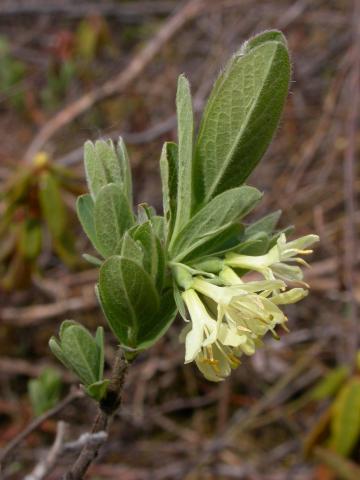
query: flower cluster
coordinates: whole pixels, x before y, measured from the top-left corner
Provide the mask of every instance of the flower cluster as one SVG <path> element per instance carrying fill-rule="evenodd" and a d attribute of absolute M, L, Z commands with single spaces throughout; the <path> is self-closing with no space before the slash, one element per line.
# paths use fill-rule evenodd
<path fill-rule="evenodd" d="M 299 265 L 308 265 L 298 256 L 313 253 L 307 248 L 319 239 L 316 235 L 309 235 L 290 242 L 286 241 L 285 234 L 281 234 L 275 246 L 271 248 L 267 254 L 258 256 L 242 255 L 234 252 L 226 254 L 221 261 L 221 269 L 216 275 L 196 274 L 181 285 L 186 288 L 181 294 L 191 320 L 180 335 L 185 344 L 185 364 L 194 361 L 207 379 L 214 381 L 222 381 L 240 364 L 240 358 L 243 354 L 251 356 L 262 342 L 262 337 L 269 331 L 277 338 L 275 330 L 278 325 L 286 329 L 287 318 L 278 306 L 297 302 L 307 295 L 309 286 L 303 282 L 303 273 Z M 263 277 L 259 280 L 245 281 L 245 275 L 254 270 Z M 288 282 L 300 284 L 288 289 Z M 236 273 L 237 268 L 244 272 L 242 276 Z"/>

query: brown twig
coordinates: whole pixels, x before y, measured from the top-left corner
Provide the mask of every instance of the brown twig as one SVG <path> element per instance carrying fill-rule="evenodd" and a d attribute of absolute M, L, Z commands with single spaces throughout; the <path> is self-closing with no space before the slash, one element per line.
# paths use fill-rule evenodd
<path fill-rule="evenodd" d="M 91 310 L 97 307 L 98 303 L 92 289 L 87 292 L 89 293 L 78 297 L 69 298 L 55 302 L 43 305 L 35 305 L 24 307 L 8 307 L 1 309 L 0 314 L 1 319 L 4 324 L 7 323 L 17 327 L 27 327 L 34 324 L 38 325 L 51 319 L 82 310 Z"/>
<path fill-rule="evenodd" d="M 37 377 L 43 372 L 45 367 L 57 368 L 58 370 L 58 365 L 47 360 L 43 361 L 37 362 L 33 360 L 27 361 L 23 359 L 19 359 L 14 357 L 0 357 L 0 378 L 5 378 L 10 377 L 16 375 L 23 375 L 29 377 Z M 64 369 L 61 372 L 61 376 L 63 381 L 68 383 L 74 381 L 74 375 L 70 372 Z"/>
<path fill-rule="evenodd" d="M 162 0 L 155 2 L 147 0 L 139 2 L 122 2 L 122 4 L 113 2 L 105 3 L 95 2 L 87 2 L 75 3 L 71 1 L 45 0 L 29 1 L 9 0 L 11 1 L 2 0 L 2 4 L 0 10 L 0 16 L 25 15 L 66 15 L 70 17 L 84 17 L 90 13 L 99 14 L 103 16 L 119 17 L 129 21 L 138 21 L 145 16 L 167 14 L 174 8 L 174 1 Z"/>
<path fill-rule="evenodd" d="M 42 127 L 29 146 L 25 154 L 25 161 L 30 161 L 38 151 L 40 151 L 55 133 L 90 108 L 99 101 L 115 94 L 121 93 L 131 82 L 135 80 L 165 44 L 188 22 L 199 14 L 205 6 L 204 0 L 190 0 L 172 16 L 165 23 L 160 29 L 151 41 L 147 43 L 131 61 L 128 66 L 117 75 L 98 87 L 87 93 L 74 102 L 67 106 L 58 113 Z"/>
<path fill-rule="evenodd" d="M 128 368 L 128 364 L 121 351 L 120 347 L 116 357 L 110 384 L 105 397 L 100 403 L 97 415 L 91 430 L 92 434 L 102 431 L 107 431 L 112 417 L 121 404 L 121 396 Z M 94 444 L 89 443 L 84 446 L 75 462 L 67 473 L 64 475 L 63 480 L 81 480 L 94 460 L 95 460 L 101 447 L 106 440 L 106 437 L 103 442 L 99 442 Z"/>
<path fill-rule="evenodd" d="M 50 473 L 57 461 L 63 450 L 63 444 L 66 431 L 66 425 L 64 421 L 59 421 L 57 425 L 56 437 L 52 446 L 43 460 L 38 463 L 30 474 L 25 477 L 25 480 L 43 480 Z"/>
<path fill-rule="evenodd" d="M 0 473 L 3 468 L 7 460 L 12 452 L 20 445 L 23 440 L 41 425 L 45 421 L 61 412 L 61 411 L 75 400 L 83 397 L 84 393 L 80 390 L 76 388 L 76 389 L 71 390 L 69 394 L 60 402 L 54 407 L 43 414 L 36 418 L 17 436 L 1 451 L 0 456 Z"/>

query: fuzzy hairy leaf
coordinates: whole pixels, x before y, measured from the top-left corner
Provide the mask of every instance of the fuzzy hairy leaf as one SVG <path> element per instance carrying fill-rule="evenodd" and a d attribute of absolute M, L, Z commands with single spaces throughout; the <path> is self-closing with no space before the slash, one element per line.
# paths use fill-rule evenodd
<path fill-rule="evenodd" d="M 204 257 L 222 254 L 229 250 L 233 250 L 238 245 L 241 234 L 243 231 L 243 226 L 237 222 L 235 223 L 228 223 L 203 239 L 202 240 L 199 245 L 195 245 L 182 261 L 187 260 L 185 262 L 202 260 Z"/>
<path fill-rule="evenodd" d="M 125 232 L 121 246 L 121 257 L 128 258 L 132 260 L 137 262 L 141 266 L 143 265 L 144 253 L 140 245 L 132 238 L 131 233 L 131 229 L 130 231 Z"/>
<path fill-rule="evenodd" d="M 247 239 L 258 233 L 265 233 L 269 235 L 272 234 L 278 222 L 281 215 L 281 210 L 278 210 L 263 217 L 258 220 L 252 224 L 246 227 L 244 234 L 245 238 Z"/>
<path fill-rule="evenodd" d="M 277 41 L 282 43 L 286 46 L 287 44 L 286 39 L 281 31 L 275 30 L 268 30 L 252 37 L 244 43 L 241 47 L 240 51 L 242 54 L 246 54 L 254 48 L 266 42 L 271 41 Z"/>
<path fill-rule="evenodd" d="M 193 137 L 194 133 L 192 103 L 189 83 L 184 75 L 179 75 L 176 102 L 177 110 L 178 132 L 178 164 L 177 187 L 177 208 L 174 229 L 174 235 L 181 230 L 183 226 L 187 223 L 191 216 L 191 212 L 193 200 L 192 183 L 193 155 Z"/>
<path fill-rule="evenodd" d="M 95 342 L 97 346 L 98 352 L 98 364 L 99 368 L 98 373 L 98 377 L 99 381 L 103 378 L 105 358 L 104 351 L 104 331 L 103 327 L 99 326 L 96 331 L 95 338 Z"/>
<path fill-rule="evenodd" d="M 118 156 L 122 179 L 123 188 L 124 192 L 128 199 L 128 201 L 131 207 L 133 201 L 132 196 L 133 198 L 132 187 L 132 178 L 129 158 L 125 143 L 121 137 L 119 137 L 118 143 L 116 147 L 116 151 Z"/>
<path fill-rule="evenodd" d="M 137 220 L 139 224 L 145 223 L 146 222 L 152 219 L 156 214 L 156 210 L 151 206 L 146 203 L 141 203 L 138 207 L 138 211 Z"/>
<path fill-rule="evenodd" d="M 260 232 L 252 234 L 253 235 L 243 239 L 232 251 L 245 255 L 261 255 L 266 253 L 269 249 L 270 242 L 270 238 L 268 234 L 264 232 Z"/>
<path fill-rule="evenodd" d="M 174 300 L 174 296 L 171 289 L 161 295 L 161 302 L 159 310 L 153 317 L 148 319 L 148 322 L 143 323 L 139 332 L 137 343 L 137 348 L 141 350 L 148 348 L 156 342 L 166 331 L 168 329 L 175 318 L 177 312 L 177 308 Z"/>
<path fill-rule="evenodd" d="M 175 220 L 177 207 L 177 202 L 178 164 L 178 148 L 176 144 L 172 142 L 166 142 L 163 147 L 160 159 L 160 168 L 162 184 L 164 214 L 166 221 L 166 233 L 170 236 L 173 230 Z"/>
<path fill-rule="evenodd" d="M 99 381 L 89 385 L 85 388 L 86 392 L 89 396 L 93 398 L 97 401 L 99 401 L 105 396 L 110 380 L 106 379 Z"/>
<path fill-rule="evenodd" d="M 151 222 L 154 232 L 159 239 L 164 245 L 166 242 L 165 233 L 166 235 L 165 228 L 165 221 L 163 216 L 156 215 L 152 217 Z"/>
<path fill-rule="evenodd" d="M 85 194 L 77 197 L 76 208 L 78 217 L 84 231 L 87 236 L 96 250 L 98 250 L 96 234 L 95 226 L 94 213 L 94 209 L 95 205 L 92 196 L 89 194 Z"/>
<path fill-rule="evenodd" d="M 158 289 L 161 290 L 163 282 L 165 269 L 165 254 L 159 239 L 155 234 L 152 225 L 150 221 L 142 224 L 135 229 L 131 234 L 134 240 L 138 242 L 142 245 L 143 257 L 143 266 L 150 275 Z"/>
<path fill-rule="evenodd" d="M 238 221 L 253 209 L 260 200 L 262 195 L 257 189 L 248 186 L 244 186 L 229 190 L 220 194 L 212 200 L 197 213 L 188 223 L 170 245 L 170 256 L 178 261 L 186 257 L 189 253 L 197 248 L 208 240 L 212 236 L 222 232 L 232 224 Z"/>
<path fill-rule="evenodd" d="M 200 128 L 194 156 L 194 181 L 197 205 L 205 203 L 221 192 L 240 185 L 244 182 L 261 158 L 269 144 L 277 126 L 287 93 L 290 76 L 290 62 L 287 48 L 283 41 L 275 40 L 259 40 L 255 37 L 232 58 L 215 84 L 204 112 Z"/>
<path fill-rule="evenodd" d="M 94 143 L 88 140 L 84 146 L 84 161 L 87 181 L 91 195 L 95 199 L 101 188 L 110 183 L 120 184 L 129 204 L 132 205 L 132 191 L 131 174 L 128 157 L 125 145 L 121 137 L 116 148 L 111 140 L 99 140 Z"/>
<path fill-rule="evenodd" d="M 104 313 L 113 332 L 124 347 L 136 348 L 139 336 L 143 335 L 143 325 L 147 325 L 150 319 L 152 319 L 159 309 L 160 300 L 150 276 L 138 263 L 130 259 L 119 256 L 111 256 L 103 265 L 100 270 L 98 290 L 101 303 Z"/>
<path fill-rule="evenodd" d="M 94 213 L 94 217 L 97 243 L 100 253 L 105 257 L 118 253 L 117 249 L 120 245 L 121 240 L 126 230 L 130 228 L 134 222 L 133 215 L 130 206 L 126 197 L 118 184 L 108 184 L 99 191 L 95 202 Z"/>
<path fill-rule="evenodd" d="M 61 346 L 63 354 L 71 366 L 71 368 L 78 376 L 84 385 L 89 385 L 99 380 L 98 376 L 99 370 L 99 353 L 97 345 L 94 339 L 86 328 L 78 324 L 74 324 L 67 327 L 63 332 L 61 336 Z"/>

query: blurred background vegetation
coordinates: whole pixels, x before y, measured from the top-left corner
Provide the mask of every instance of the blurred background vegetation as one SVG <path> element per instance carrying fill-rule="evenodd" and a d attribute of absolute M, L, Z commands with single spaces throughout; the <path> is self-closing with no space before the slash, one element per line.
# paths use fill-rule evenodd
<path fill-rule="evenodd" d="M 90 248 L 75 215 L 75 197 L 85 190 L 81 145 L 88 139 L 123 136 L 128 146 L 135 179 L 135 198 L 159 206 L 161 201 L 158 161 L 163 141 L 175 139 L 176 127 L 174 102 L 177 76 L 184 71 L 191 81 L 196 113 L 200 112 L 215 79 L 228 57 L 252 34 L 268 28 L 280 28 L 287 37 L 293 61 L 293 79 L 282 122 L 272 147 L 248 182 L 265 191 L 265 198 L 254 217 L 282 208 L 282 225 L 296 224 L 298 236 L 315 231 L 321 238 L 306 276 L 313 292 L 303 303 L 288 308 L 290 332 L 278 342 L 270 338 L 263 349 L 249 359 L 221 385 L 207 383 L 191 365 L 183 366 L 183 346 L 177 341 L 182 322 L 177 320 L 164 339 L 137 360 L 129 375 L 124 396 L 124 406 L 112 428 L 111 439 L 90 471 L 89 478 L 136 480 L 148 479 L 353 480 L 360 478 L 360 388 L 359 322 L 356 315 L 360 296 L 357 243 L 360 218 L 356 205 L 360 191 L 359 164 L 360 9 L 358 0 L 268 0 L 117 1 L 113 0 L 0 0 L 0 10 L 0 242 L 0 450 L 36 416 L 50 408 L 66 395 L 74 378 L 57 364 L 46 344 L 64 318 L 75 318 L 94 330 L 103 321 L 93 290 L 98 272 L 83 261 L 81 255 Z M 95 408 L 89 399 L 77 398 L 55 417 L 49 419 L 33 432 L 13 455 L 1 478 L 22 479 L 52 444 L 59 418 L 68 422 L 67 440 L 74 439 L 89 427 Z M 74 452 L 65 453 L 49 478 L 57 479 L 74 457 Z M 106 358 L 111 365 L 113 350 L 109 348 Z M 109 331 L 107 345 L 115 345 Z"/>

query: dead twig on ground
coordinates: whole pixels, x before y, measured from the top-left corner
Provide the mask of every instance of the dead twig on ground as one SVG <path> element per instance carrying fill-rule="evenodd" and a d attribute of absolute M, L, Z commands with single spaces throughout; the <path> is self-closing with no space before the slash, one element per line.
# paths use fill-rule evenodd
<path fill-rule="evenodd" d="M 27 327 L 31 325 L 38 325 L 51 319 L 55 318 L 79 311 L 92 310 L 98 306 L 98 303 L 92 288 L 91 290 L 91 294 L 71 298 L 43 305 L 34 305 L 26 307 L 8 307 L 1 309 L 0 314 L 1 319 L 4 324 L 10 324 L 14 327 Z"/>
<path fill-rule="evenodd" d="M 90 14 L 98 14 L 104 16 L 114 17 L 122 20 L 134 22 L 143 21 L 144 16 L 162 15 L 167 14 L 173 10 L 175 5 L 175 1 L 162 0 L 158 0 L 154 3 L 153 1 L 130 2 L 125 2 L 121 4 L 113 2 L 104 3 L 82 2 L 75 3 L 71 1 L 45 0 L 27 0 L 23 1 L 19 0 L 16 1 L 12 0 L 9 1 L 3 0 L 0 10 L 0 17 L 16 15 L 65 15 L 71 17 L 84 17 Z"/>
<path fill-rule="evenodd" d="M 63 409 L 69 405 L 77 399 L 82 398 L 84 395 L 83 391 L 77 388 L 76 389 L 72 389 L 68 395 L 54 407 L 47 411 L 43 414 L 36 418 L 17 436 L 1 451 L 0 456 L 0 474 L 3 469 L 5 464 L 5 463 L 16 448 L 21 444 L 24 439 L 39 427 L 42 423 L 60 413 Z"/>
<path fill-rule="evenodd" d="M 43 460 L 38 463 L 30 474 L 25 477 L 25 480 L 43 480 L 52 470 L 62 452 L 63 448 L 63 444 L 66 431 L 66 425 L 64 421 L 59 421 L 57 425 L 56 437 L 52 446 Z"/>

